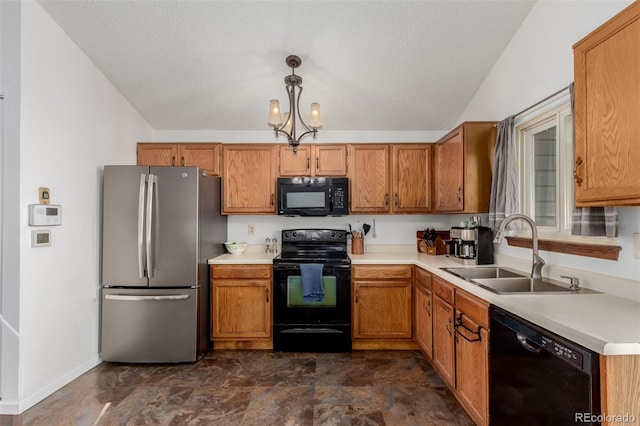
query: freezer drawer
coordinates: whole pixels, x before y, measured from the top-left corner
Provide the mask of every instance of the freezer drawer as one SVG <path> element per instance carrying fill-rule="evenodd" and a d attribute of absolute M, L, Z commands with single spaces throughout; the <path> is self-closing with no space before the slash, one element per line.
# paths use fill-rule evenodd
<path fill-rule="evenodd" d="M 103 361 L 139 363 L 187 362 L 195 362 L 197 357 L 198 289 L 126 289 L 102 288 L 102 328 L 101 349 Z"/>

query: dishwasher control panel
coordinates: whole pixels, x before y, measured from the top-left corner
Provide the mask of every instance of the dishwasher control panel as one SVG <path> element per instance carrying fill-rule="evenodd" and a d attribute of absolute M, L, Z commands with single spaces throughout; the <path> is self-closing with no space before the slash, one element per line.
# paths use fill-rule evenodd
<path fill-rule="evenodd" d="M 583 368 L 583 358 L 582 354 L 576 351 L 571 348 L 561 344 L 545 336 L 542 336 L 542 346 L 549 351 L 562 358 L 566 361 L 574 365 L 579 368 Z"/>

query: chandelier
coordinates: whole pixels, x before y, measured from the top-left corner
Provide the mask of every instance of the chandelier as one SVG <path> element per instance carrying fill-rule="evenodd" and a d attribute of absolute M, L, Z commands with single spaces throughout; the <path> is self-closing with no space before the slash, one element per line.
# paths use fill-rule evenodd
<path fill-rule="evenodd" d="M 276 138 L 281 132 L 287 137 L 289 145 L 295 154 L 301 139 L 312 133 L 315 140 L 318 129 L 322 127 L 319 103 L 311 103 L 310 116 L 307 125 L 300 115 L 299 104 L 300 96 L 302 92 L 302 77 L 295 74 L 295 69 L 301 65 L 301 58 L 295 55 L 289 55 L 284 62 L 292 69 L 292 74 L 285 77 L 284 80 L 289 101 L 289 111 L 284 113 L 285 121 L 283 121 L 280 107 L 278 99 L 270 99 L 269 126 L 274 128 Z M 300 123 L 302 133 L 298 136 L 297 124 Z"/>

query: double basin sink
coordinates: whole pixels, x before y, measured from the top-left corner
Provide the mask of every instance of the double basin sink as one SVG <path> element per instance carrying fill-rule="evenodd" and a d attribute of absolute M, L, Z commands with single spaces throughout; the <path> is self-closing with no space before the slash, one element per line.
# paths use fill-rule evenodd
<path fill-rule="evenodd" d="M 572 294 L 577 293 L 598 293 L 594 291 L 584 288 L 572 289 L 562 286 L 564 283 L 548 278 L 531 278 L 523 273 L 508 268 L 498 267 L 452 267 L 441 269 L 480 287 L 498 294 L 557 294 L 568 293 Z"/>

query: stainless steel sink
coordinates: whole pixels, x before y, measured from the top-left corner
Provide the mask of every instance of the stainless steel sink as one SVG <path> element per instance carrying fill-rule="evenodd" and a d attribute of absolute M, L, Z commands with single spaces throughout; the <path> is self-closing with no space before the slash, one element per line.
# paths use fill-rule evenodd
<path fill-rule="evenodd" d="M 442 269 L 459 277 L 468 280 L 496 278 L 526 277 L 526 274 L 506 268 L 498 267 L 470 267 L 466 268 L 456 267 L 451 268 L 442 268 Z"/>
<path fill-rule="evenodd" d="M 551 283 L 548 279 L 540 278 L 519 277 L 517 278 L 504 278 L 482 279 L 474 279 L 472 282 L 484 288 L 499 294 L 514 293 L 554 293 L 558 292 L 577 293 L 582 290 L 573 290 Z"/>
<path fill-rule="evenodd" d="M 454 267 L 452 268 L 440 268 L 446 271 L 494 293 L 501 294 L 573 294 L 600 293 L 596 291 L 584 288 L 580 288 L 576 290 L 572 290 L 562 285 L 564 283 L 548 278 L 530 278 L 523 273 L 506 268 L 498 267 L 468 267 L 466 268 Z"/>

